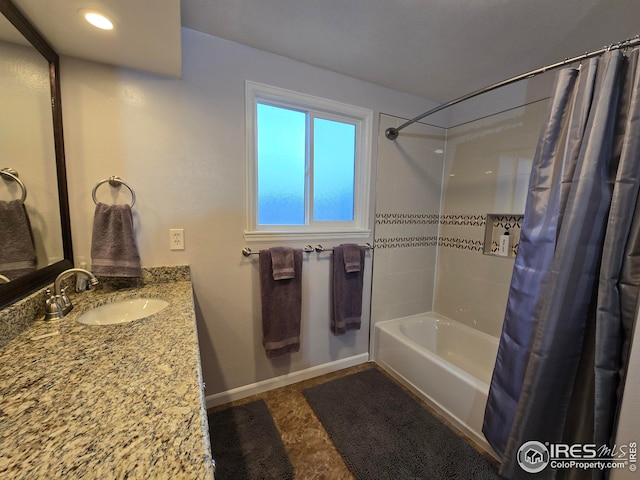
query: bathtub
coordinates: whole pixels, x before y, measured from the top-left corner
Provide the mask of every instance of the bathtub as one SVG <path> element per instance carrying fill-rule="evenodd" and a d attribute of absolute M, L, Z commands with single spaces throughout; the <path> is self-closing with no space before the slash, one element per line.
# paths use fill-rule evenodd
<path fill-rule="evenodd" d="M 433 312 L 376 323 L 374 331 L 373 360 L 408 387 L 486 451 L 497 458 L 481 432 L 488 391 L 498 347 L 498 339 L 489 335 Z"/>

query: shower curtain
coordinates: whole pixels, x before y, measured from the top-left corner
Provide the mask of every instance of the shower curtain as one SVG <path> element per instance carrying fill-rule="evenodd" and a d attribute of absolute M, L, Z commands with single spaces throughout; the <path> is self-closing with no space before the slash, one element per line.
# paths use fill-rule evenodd
<path fill-rule="evenodd" d="M 613 444 L 614 431 L 629 350 L 640 277 L 640 210 L 638 193 L 640 182 L 640 73 L 637 49 L 626 56 L 617 49 L 576 68 L 559 71 L 534 160 L 518 253 L 514 267 L 500 343 L 486 408 L 483 430 L 487 439 L 502 460 L 501 473 L 508 479 L 555 478 L 604 478 L 604 472 L 597 470 L 554 470 L 549 467 L 534 476 L 522 470 L 517 461 L 517 450 L 526 442 Z"/>

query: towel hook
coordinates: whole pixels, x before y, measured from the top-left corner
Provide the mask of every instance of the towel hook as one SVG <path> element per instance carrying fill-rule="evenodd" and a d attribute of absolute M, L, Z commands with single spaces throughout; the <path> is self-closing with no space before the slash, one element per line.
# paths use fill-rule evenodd
<path fill-rule="evenodd" d="M 24 204 L 27 195 L 27 191 L 26 187 L 22 181 L 18 178 L 19 176 L 18 172 L 14 168 L 7 167 L 0 170 L 0 176 L 8 177 L 9 180 L 17 182 L 20 187 L 22 191 L 20 202 Z"/>
<path fill-rule="evenodd" d="M 134 191 L 132 187 L 117 176 L 110 176 L 109 178 L 101 180 L 95 185 L 92 191 L 92 197 L 95 204 L 97 205 L 98 203 L 96 196 L 96 192 L 99 186 L 103 184 L 108 182 L 112 187 L 117 188 L 123 185 L 130 191 L 132 199 L 130 206 L 132 208 L 136 201 L 136 196 Z"/>

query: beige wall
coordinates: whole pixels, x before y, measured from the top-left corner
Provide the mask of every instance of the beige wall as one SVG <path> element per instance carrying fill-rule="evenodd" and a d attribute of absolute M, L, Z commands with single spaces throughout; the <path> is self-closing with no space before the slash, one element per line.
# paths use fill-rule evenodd
<path fill-rule="evenodd" d="M 367 258 L 363 329 L 337 338 L 329 332 L 329 254 L 307 255 L 304 260 L 302 343 L 300 352 L 285 358 L 268 361 L 262 347 L 257 257 L 244 258 L 240 250 L 248 244 L 254 251 L 274 244 L 250 244 L 244 240 L 246 185 L 244 80 L 251 80 L 372 109 L 375 114 L 375 133 L 380 110 L 410 118 L 434 106 L 428 101 L 183 28 L 183 79 L 170 79 L 70 58 L 63 58 L 61 78 L 74 251 L 76 261 L 89 260 L 93 204 L 90 191 L 98 180 L 117 174 L 134 187 L 138 198 L 133 214 L 143 266 L 190 264 L 196 300 L 202 361 L 208 396 L 275 378 L 352 359 L 368 358 L 371 255 Z M 169 251 L 169 228 L 185 228 L 185 252 Z M 98 192 L 111 201 L 108 185 Z M 346 239 L 320 243 L 327 247 Z M 313 241 L 289 243 L 300 247 Z M 373 144 L 375 166 L 376 148 Z"/>

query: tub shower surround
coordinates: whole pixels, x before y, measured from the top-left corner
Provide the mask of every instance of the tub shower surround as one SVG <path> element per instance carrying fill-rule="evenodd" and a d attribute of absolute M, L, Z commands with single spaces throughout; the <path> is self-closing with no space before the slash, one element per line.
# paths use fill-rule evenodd
<path fill-rule="evenodd" d="M 0 349 L 0 477 L 9 479 L 62 477 L 69 475 L 85 478 L 169 478 L 212 479 L 213 475 L 191 283 L 187 267 L 145 269 L 142 280 L 104 281 L 99 289 L 74 295 L 75 309 L 64 318 L 45 322 L 39 316 Z M 155 315 L 127 324 L 100 326 L 86 326 L 77 322 L 77 316 L 100 304 L 140 296 L 162 298 L 170 301 L 170 305 Z M 32 315 L 34 298 L 40 302 L 40 292 L 14 306 L 13 312 L 23 309 Z"/>
<path fill-rule="evenodd" d="M 508 214 L 449 213 L 445 214 L 425 213 L 381 213 L 376 215 L 373 305 L 374 323 L 426 312 L 434 311 L 493 336 L 499 337 L 515 254 L 517 250 L 521 221 L 521 216 Z M 508 258 L 497 255 L 499 235 L 507 228 L 512 236 L 512 257 Z M 490 226 L 495 237 L 485 246 L 485 230 Z M 488 215 L 492 220 L 492 225 L 486 225 Z"/>
<path fill-rule="evenodd" d="M 455 228 L 446 229 L 446 235 L 418 236 L 388 236 L 391 232 L 388 228 L 384 237 L 376 235 L 374 247 L 379 249 L 433 246 L 466 250 L 483 253 L 488 251 L 495 254 L 498 250 L 498 243 L 496 236 L 508 229 L 512 238 L 512 257 L 517 253 L 518 241 L 522 224 L 522 215 L 499 215 L 491 214 L 494 234 L 490 245 L 485 246 L 484 240 L 487 215 L 453 214 L 444 214 L 376 213 L 376 225 L 434 225 L 450 227 L 471 227 L 456 233 Z"/>

